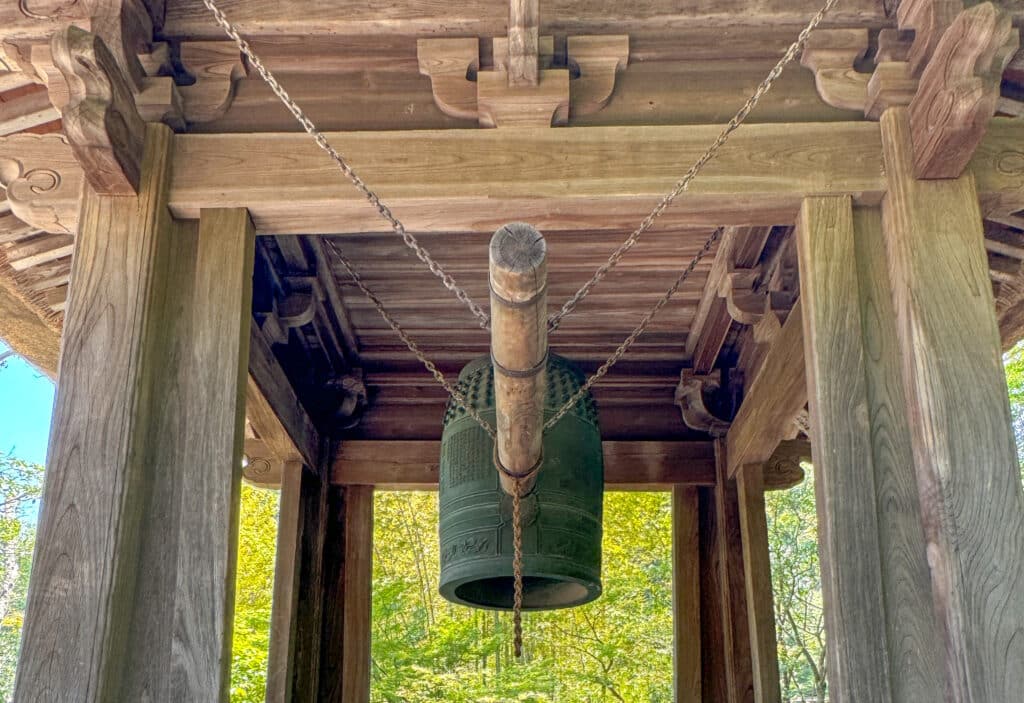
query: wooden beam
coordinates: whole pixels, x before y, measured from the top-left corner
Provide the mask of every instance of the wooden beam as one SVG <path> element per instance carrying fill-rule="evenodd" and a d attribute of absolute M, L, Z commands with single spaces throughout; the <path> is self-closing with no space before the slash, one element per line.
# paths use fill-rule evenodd
<path fill-rule="evenodd" d="M 1024 501 L 1006 391 L 998 331 L 983 242 L 983 232 L 974 181 L 969 175 L 954 180 L 921 182 L 914 179 L 910 126 L 906 110 L 894 108 L 884 113 L 881 124 L 889 191 L 883 206 L 883 225 L 892 284 L 899 352 L 931 574 L 944 657 L 946 698 L 957 703 L 1014 700 L 1024 688 L 1024 670 L 1019 665 L 1024 635 Z"/>
<path fill-rule="evenodd" d="M 19 699 L 64 702 L 154 699 L 227 701 L 239 483 L 243 434 L 242 384 L 247 354 L 253 237 L 245 212 L 210 212 L 199 226 L 172 223 L 165 205 L 171 135 L 165 127 L 148 126 L 137 197 L 107 197 L 86 191 L 73 266 L 75 286 L 66 316 L 61 368 L 39 538 L 16 695 Z"/>
<path fill-rule="evenodd" d="M 385 10 L 350 0 L 343 2 L 289 0 L 277 1 L 225 0 L 219 4 L 244 35 L 274 34 L 387 35 L 422 36 L 498 36 L 506 34 L 508 12 L 506 3 L 474 0 L 456 5 L 428 5 L 410 0 L 391 3 Z M 695 27 L 716 28 L 735 25 L 738 17 L 748 16 L 754 24 L 762 26 L 786 26 L 799 30 L 820 7 L 814 0 L 799 0 L 773 4 L 752 16 L 750 6 L 739 0 L 716 3 L 713 7 L 662 0 L 629 4 L 587 5 L 575 0 L 556 0 L 545 3 L 540 25 L 541 34 L 581 34 L 608 33 L 610 26 L 623 34 L 644 30 L 675 30 Z M 223 38 L 200 0 L 185 0 L 168 4 L 162 33 L 169 38 Z M 855 0 L 831 12 L 825 24 L 832 26 L 849 24 L 879 26 L 888 23 L 882 5 L 873 0 Z M 24 32 L 25 18 L 12 10 L 9 14 L 12 34 Z"/>
<path fill-rule="evenodd" d="M 718 534 L 714 487 L 700 487 L 698 491 L 699 514 L 700 590 L 700 607 L 701 703 L 728 703 L 727 682 L 727 672 L 725 660 L 725 637 L 723 629 L 723 590 L 720 583 L 721 573 L 719 566 L 720 556 L 717 544 Z"/>
<path fill-rule="evenodd" d="M 757 265 L 771 229 L 770 227 L 728 227 L 724 231 L 700 302 L 688 335 L 685 349 L 687 356 L 691 357 L 694 374 L 706 374 L 712 369 L 733 322 L 721 292 L 726 276 L 735 269 L 750 269 Z"/>
<path fill-rule="evenodd" d="M 714 458 L 711 444 L 707 442 L 623 442 L 603 441 L 606 486 L 614 490 L 668 490 L 675 484 L 714 486 Z M 336 485 L 373 485 L 380 490 L 437 490 L 440 441 L 395 441 L 349 440 L 341 443 L 333 465 L 331 482 Z"/>
<path fill-rule="evenodd" d="M 45 89 L 33 86 L 20 89 L 16 94 L 9 93 L 0 97 L 0 136 L 16 133 L 60 119 L 60 113 L 51 105 L 49 97 Z"/>
<path fill-rule="evenodd" d="M 746 464 L 738 473 L 736 481 L 739 510 L 749 633 L 753 674 L 754 703 L 781 703 L 781 696 L 774 608 L 768 531 L 764 495 L 764 467 Z"/>
<path fill-rule="evenodd" d="M 317 467 L 320 442 L 319 434 L 276 359 L 270 347 L 255 321 L 251 319 L 250 336 L 249 378 L 247 383 L 246 406 L 247 417 L 260 438 L 279 461 L 300 461 L 309 467 Z"/>
<path fill-rule="evenodd" d="M 325 574 L 324 569 L 325 551 L 328 545 L 328 530 L 329 524 L 328 503 L 329 483 L 322 478 L 327 467 L 322 464 L 314 470 L 301 471 L 299 527 L 300 533 L 296 582 L 298 586 L 297 605 L 292 626 L 294 645 L 291 679 L 291 699 L 291 703 L 318 703 L 321 666 L 322 630 L 324 623 L 324 609 L 331 606 L 325 600 Z"/>
<path fill-rule="evenodd" d="M 728 475 L 733 477 L 742 465 L 763 463 L 769 460 L 782 440 L 788 437 L 793 418 L 807 404 L 807 388 L 804 373 L 804 338 L 801 303 L 798 299 L 775 342 L 769 350 L 758 374 L 751 384 L 727 435 L 727 449 Z"/>
<path fill-rule="evenodd" d="M 541 230 L 630 229 L 646 215 L 682 172 L 712 141 L 719 128 L 715 126 L 682 127 L 616 127 L 569 130 L 516 130 L 515 139 L 502 129 L 329 134 L 360 172 L 413 231 L 491 231 L 508 221 L 525 217 Z M 873 123 L 747 125 L 695 182 L 690 193 L 661 218 L 659 226 L 771 225 L 795 221 L 803 194 L 853 194 L 858 204 L 878 204 L 884 191 L 879 126 Z M 176 135 L 174 176 L 169 199 L 177 218 L 196 218 L 201 208 L 248 205 L 259 234 L 382 232 L 383 223 L 303 133 L 261 135 Z M 985 215 L 1006 216 L 1024 207 L 1024 162 L 1018 157 L 1024 130 L 1020 120 L 995 118 L 970 164 Z M 62 187 L 49 190 L 23 190 L 17 206 L 68 224 L 67 232 L 77 229 L 78 187 Z M 60 160 L 61 184 L 81 183 L 82 173 L 70 157 L 70 147 L 56 137 L 30 147 L 25 136 L 0 137 L 0 153 L 19 155 L 45 146 L 49 160 Z M 496 157 L 509 165 L 499 176 L 493 165 Z M 442 164 L 435 163 L 438 152 L 453 157 Z M 39 218 L 18 216 L 32 225 Z M 829 166 L 807 168 L 809 162 Z"/>
<path fill-rule="evenodd" d="M 574 130 L 522 129 L 512 135 L 505 130 L 424 131 L 328 134 L 356 170 L 413 230 L 433 231 L 494 230 L 508 221 L 526 220 L 541 230 L 632 227 L 655 205 L 687 166 L 705 150 L 720 129 L 716 126 L 597 128 Z M 877 204 L 882 194 L 879 132 L 875 124 L 844 123 L 824 125 L 751 125 L 739 131 L 660 224 L 770 224 L 793 221 L 804 193 L 854 193 L 864 202 Z M 273 134 L 255 138 L 251 135 L 182 135 L 176 138 L 171 207 L 176 217 L 190 217 L 206 206 L 248 205 L 261 233 L 338 233 L 376 231 L 384 224 L 358 191 L 349 187 L 307 135 Z M 807 168 L 808 163 L 827 164 L 826 168 Z M 495 170 L 495 158 L 507 167 Z"/>
<path fill-rule="evenodd" d="M 701 631 L 700 592 L 699 503 L 697 486 L 680 486 L 672 487 L 672 549 L 673 571 L 672 579 L 673 627 L 673 676 L 674 702 L 679 703 L 701 703 Z"/>

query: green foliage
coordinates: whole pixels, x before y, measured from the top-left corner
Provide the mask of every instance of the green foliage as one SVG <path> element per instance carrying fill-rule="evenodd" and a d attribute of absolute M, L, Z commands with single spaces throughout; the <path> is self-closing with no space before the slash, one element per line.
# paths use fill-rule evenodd
<path fill-rule="evenodd" d="M 266 675 L 268 656 L 279 496 L 277 492 L 257 489 L 243 483 L 241 495 L 238 563 L 236 578 L 236 598 L 232 650 L 231 703 L 262 703 L 265 697 Z"/>
<path fill-rule="evenodd" d="M 43 467 L 6 455 L 0 455 L 0 701 L 10 701 L 12 697 L 31 561 L 35 538 L 35 524 L 30 518 L 35 509 L 42 487 Z"/>
<path fill-rule="evenodd" d="M 508 615 L 451 605 L 438 596 L 437 495 L 421 493 L 379 493 L 376 498 L 371 701 L 375 703 L 414 703 L 443 700 L 459 703 L 518 701 L 523 703 L 613 701 L 656 703 L 672 700 L 671 551 L 669 494 L 660 493 L 607 494 L 605 505 L 603 568 L 604 595 L 595 603 L 576 609 L 524 615 L 526 661 L 516 664 L 511 653 L 511 622 Z"/>
<path fill-rule="evenodd" d="M 783 700 L 800 701 L 806 699 L 824 700 L 826 691 L 825 640 L 817 543 L 817 526 L 815 504 L 813 467 L 805 464 L 806 478 L 804 482 L 788 490 L 766 493 L 766 506 L 775 608 L 779 663 Z"/>

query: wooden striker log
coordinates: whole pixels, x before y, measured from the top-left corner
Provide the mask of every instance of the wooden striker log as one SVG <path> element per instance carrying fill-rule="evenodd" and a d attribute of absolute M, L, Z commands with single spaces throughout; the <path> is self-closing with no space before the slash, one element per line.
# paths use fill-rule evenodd
<path fill-rule="evenodd" d="M 493 236 L 489 247 L 491 319 L 491 349 L 495 383 L 495 404 L 497 416 L 497 457 L 503 467 L 513 474 L 527 474 L 541 460 L 547 359 L 546 242 L 539 232 L 527 224 L 511 223 L 498 229 Z M 506 492 L 513 493 L 513 479 L 501 472 L 501 485 Z M 532 488 L 534 480 L 532 476 L 520 486 L 524 494 Z"/>

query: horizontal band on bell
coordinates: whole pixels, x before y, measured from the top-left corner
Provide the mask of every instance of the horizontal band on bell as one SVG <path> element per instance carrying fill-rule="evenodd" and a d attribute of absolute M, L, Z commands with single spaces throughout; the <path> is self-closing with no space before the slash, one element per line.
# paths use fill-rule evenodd
<path fill-rule="evenodd" d="M 543 357 L 538 363 L 529 369 L 521 370 L 508 369 L 500 364 L 495 358 L 492 351 L 490 356 L 493 368 L 499 373 L 504 376 L 512 378 L 529 378 L 537 375 L 546 368 L 550 351 L 546 349 Z"/>
<path fill-rule="evenodd" d="M 495 466 L 499 472 L 514 480 L 523 480 L 528 479 L 538 473 L 543 464 L 544 456 L 542 449 L 537 461 L 534 465 L 524 472 L 513 472 L 503 465 L 500 460 L 497 443 L 495 441 L 493 452 L 493 459 Z"/>
<path fill-rule="evenodd" d="M 504 297 L 494 289 L 490 276 L 488 276 L 488 285 L 492 300 L 496 301 L 504 307 L 513 308 L 513 309 L 530 307 L 534 305 L 541 297 L 546 295 L 547 287 L 547 282 L 531 297 L 523 301 L 511 301 Z"/>

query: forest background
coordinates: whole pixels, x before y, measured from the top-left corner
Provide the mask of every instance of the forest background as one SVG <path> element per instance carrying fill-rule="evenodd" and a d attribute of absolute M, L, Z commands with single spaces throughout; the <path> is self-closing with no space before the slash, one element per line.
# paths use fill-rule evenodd
<path fill-rule="evenodd" d="M 671 662 L 672 653 L 670 496 L 666 493 L 610 493 L 605 496 L 604 595 L 593 604 L 572 610 L 526 615 L 527 657 L 520 665 L 511 656 L 511 625 L 508 616 L 453 606 L 437 595 L 438 565 L 436 493 L 380 493 L 376 494 L 373 597 L 372 703 L 474 702 L 569 703 L 616 701 L 623 703 L 669 703 L 672 699 Z M 793 703 L 817 703 L 827 700 L 824 634 L 817 549 L 813 471 L 808 465 L 808 479 L 790 490 L 768 493 L 767 505 L 783 699 Z M 271 608 L 278 493 L 243 486 L 231 687 L 231 703 L 263 703 Z M 42 467 L 0 446 L 0 702 L 11 702 L 43 473 Z M 1004 357 L 1017 445 L 1024 450 L 1024 346 L 1019 346 Z M 0 359 L 0 375 L 14 359 Z"/>

